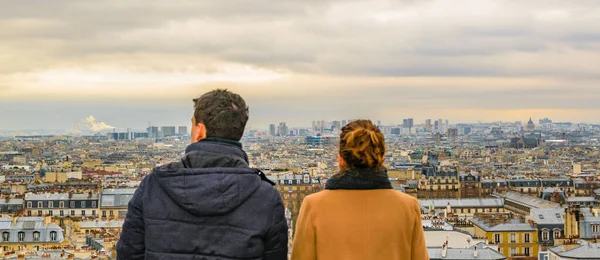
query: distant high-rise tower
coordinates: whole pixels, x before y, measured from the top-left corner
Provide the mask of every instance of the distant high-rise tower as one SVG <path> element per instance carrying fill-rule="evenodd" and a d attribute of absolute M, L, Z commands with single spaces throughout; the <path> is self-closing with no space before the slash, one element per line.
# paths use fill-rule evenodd
<path fill-rule="evenodd" d="M 458 129 L 454 128 L 449 128 L 448 131 L 448 139 L 453 141 L 457 141 L 456 140 L 458 136 Z"/>
<path fill-rule="evenodd" d="M 289 132 L 288 128 L 285 122 L 280 122 L 279 127 L 279 135 L 282 136 L 286 136 L 290 133 Z"/>
<path fill-rule="evenodd" d="M 162 132 L 162 136 L 165 137 L 175 136 L 176 135 L 175 130 L 176 129 L 175 126 L 165 126 L 161 127 Z"/>
<path fill-rule="evenodd" d="M 147 128 L 148 137 L 151 138 L 157 138 L 158 136 L 158 131 L 159 133 L 158 127 L 152 126 L 151 126 Z"/>
<path fill-rule="evenodd" d="M 274 136 L 276 136 L 277 135 L 276 128 L 275 124 L 270 124 L 269 127 L 269 135 Z"/>
<path fill-rule="evenodd" d="M 427 131 L 431 131 L 432 125 L 432 121 L 431 119 L 427 119 L 425 122 L 425 130 Z"/>
<path fill-rule="evenodd" d="M 407 118 L 409 119 L 404 119 L 403 122 L 403 128 L 408 128 L 410 130 L 414 125 L 414 119 L 412 118 Z"/>
<path fill-rule="evenodd" d="M 178 135 L 183 136 L 187 135 L 189 134 L 187 128 L 187 126 L 179 126 L 178 131 Z"/>

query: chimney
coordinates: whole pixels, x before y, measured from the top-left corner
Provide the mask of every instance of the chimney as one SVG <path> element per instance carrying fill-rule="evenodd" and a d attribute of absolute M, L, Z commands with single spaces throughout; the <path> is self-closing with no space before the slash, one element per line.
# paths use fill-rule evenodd
<path fill-rule="evenodd" d="M 44 226 L 48 226 L 51 222 L 51 217 L 50 215 L 46 215 L 45 217 L 44 215 Z"/>
<path fill-rule="evenodd" d="M 475 258 L 479 257 L 478 256 L 477 246 L 474 247 L 473 257 Z"/>
<path fill-rule="evenodd" d="M 13 226 L 17 224 L 16 223 L 19 217 L 17 215 L 13 215 L 12 218 L 12 224 Z"/>
<path fill-rule="evenodd" d="M 441 255 L 442 258 L 445 258 L 447 255 L 447 248 L 445 244 L 444 244 L 442 248 Z"/>

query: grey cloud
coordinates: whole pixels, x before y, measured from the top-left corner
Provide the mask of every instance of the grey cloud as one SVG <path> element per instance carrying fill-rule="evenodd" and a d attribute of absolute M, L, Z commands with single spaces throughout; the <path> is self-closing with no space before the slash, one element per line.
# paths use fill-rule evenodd
<path fill-rule="evenodd" d="M 362 16 L 367 10 L 356 10 L 358 19 L 349 14 L 339 22 L 332 22 L 330 15 L 339 6 L 348 5 L 344 1 L 286 2 L 255 1 L 251 4 L 241 1 L 173 1 L 165 2 L 125 1 L 100 3 L 88 2 L 55 1 L 51 4 L 41 1 L 31 5 L 10 5 L 0 11 L 0 19 L 28 18 L 48 22 L 48 26 L 18 30 L 0 36 L 7 43 L 24 52 L 31 48 L 46 46 L 48 59 L 59 60 L 65 58 L 76 60 L 81 56 L 118 54 L 124 60 L 136 53 L 189 54 L 277 69 L 286 69 L 302 73 L 355 74 L 379 76 L 514 76 L 547 74 L 568 75 L 569 71 L 539 67 L 526 70 L 510 68 L 516 63 L 507 61 L 487 62 L 496 60 L 495 56 L 512 52 L 545 54 L 549 52 L 548 45 L 557 45 L 567 48 L 581 48 L 585 51 L 595 47 L 581 42 L 597 41 L 595 31 L 589 22 L 600 21 L 600 16 L 589 12 L 574 21 L 558 22 L 559 31 L 553 31 L 551 23 L 547 25 L 532 18 L 535 12 L 553 7 L 576 13 L 582 9 L 599 10 L 600 5 L 590 1 L 586 4 L 553 2 L 508 3 L 506 9 L 497 12 L 515 13 L 515 16 L 501 16 L 488 18 L 448 17 L 449 21 L 415 18 L 414 24 L 398 23 L 379 24 Z M 399 3 L 385 2 L 381 5 L 392 10 L 409 11 L 436 5 L 438 1 L 418 2 L 408 1 Z M 194 21 L 189 30 L 170 35 L 168 26 L 183 26 Z M 28 65 L 33 68 L 51 66 L 50 62 Z M 578 34 L 568 33 L 570 28 L 577 28 Z M 480 60 L 463 62 L 473 56 Z"/>

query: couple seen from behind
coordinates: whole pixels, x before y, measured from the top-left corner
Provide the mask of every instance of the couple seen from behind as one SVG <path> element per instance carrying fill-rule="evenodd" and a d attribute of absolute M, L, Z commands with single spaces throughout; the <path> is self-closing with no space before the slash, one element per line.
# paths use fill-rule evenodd
<path fill-rule="evenodd" d="M 248 157 L 240 143 L 249 115 L 249 109 L 241 95 L 219 89 L 207 93 L 194 100 L 194 111 L 192 119 L 191 143 L 180 161 L 157 167 L 143 180 L 130 201 L 121 236 L 117 246 L 117 259 L 122 260 L 194 259 L 217 260 L 287 260 L 289 248 L 288 229 L 283 200 L 271 181 L 258 169 L 250 168 Z M 340 135 L 338 152 L 339 172 L 328 180 L 323 191 L 307 196 L 303 201 L 295 228 L 291 253 L 291 260 L 429 260 L 421 219 L 420 207 L 416 199 L 392 188 L 384 163 L 385 147 L 384 135 L 370 120 L 355 120 L 343 127 Z"/>

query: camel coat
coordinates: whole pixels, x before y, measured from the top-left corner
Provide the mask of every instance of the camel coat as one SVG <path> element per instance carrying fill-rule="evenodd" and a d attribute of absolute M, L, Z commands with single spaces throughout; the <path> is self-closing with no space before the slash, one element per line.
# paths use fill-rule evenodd
<path fill-rule="evenodd" d="M 292 260 L 421 260 L 429 259 L 425 241 L 420 208 L 416 199 L 401 192 L 390 189 L 375 189 L 351 190 L 337 189 L 323 191 L 306 197 L 301 207 L 295 230 L 294 241 L 292 251 Z"/>

